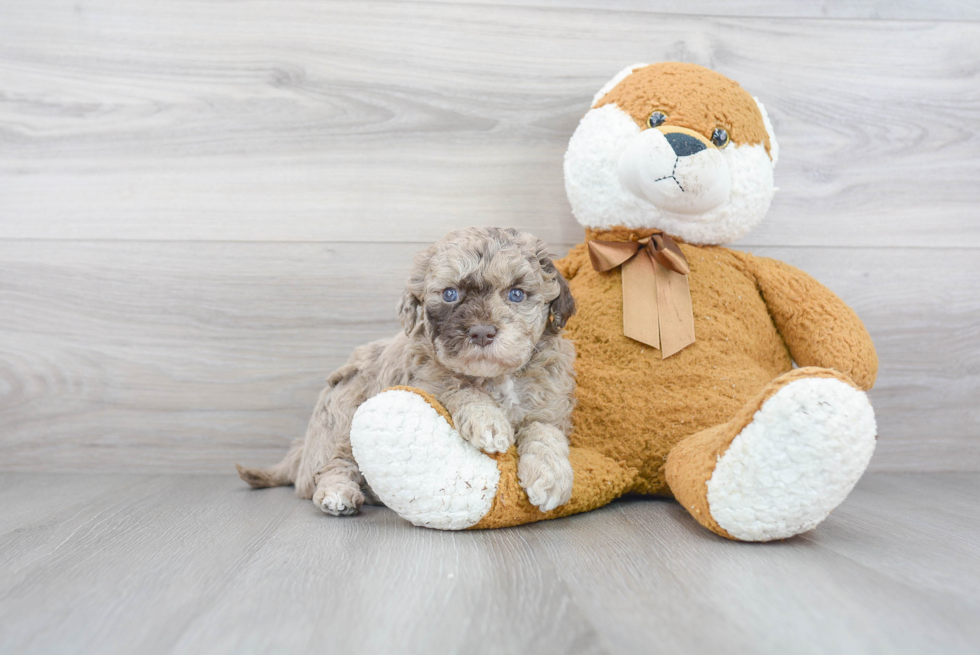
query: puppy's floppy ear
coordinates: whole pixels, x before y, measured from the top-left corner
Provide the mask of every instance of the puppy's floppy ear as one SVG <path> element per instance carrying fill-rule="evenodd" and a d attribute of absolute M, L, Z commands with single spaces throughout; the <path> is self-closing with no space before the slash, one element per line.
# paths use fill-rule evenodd
<path fill-rule="evenodd" d="M 560 290 L 559 296 L 550 304 L 551 312 L 551 316 L 550 325 L 557 331 L 563 328 L 567 322 L 576 312 L 576 304 L 569 287 L 568 283 L 558 270 L 554 269 L 555 274 Z M 553 269 L 554 265 L 549 261 Z"/>
<path fill-rule="evenodd" d="M 549 328 L 556 332 L 563 328 L 576 310 L 576 304 L 566 280 L 556 268 L 546 245 L 538 240 L 536 250 L 539 263 L 546 277 L 552 277 L 557 282 L 559 289 L 559 294 L 550 304 L 550 311 Z"/>
<path fill-rule="evenodd" d="M 410 335 L 423 318 L 423 299 L 425 284 L 429 263 L 435 251 L 434 246 L 416 254 L 410 275 L 406 284 L 406 288 L 398 304 L 397 308 L 400 321 L 406 334 Z"/>
<path fill-rule="evenodd" d="M 403 293 L 397 307 L 399 319 L 407 336 L 410 335 L 422 318 L 422 306 L 420 300 L 410 291 L 407 288 Z"/>

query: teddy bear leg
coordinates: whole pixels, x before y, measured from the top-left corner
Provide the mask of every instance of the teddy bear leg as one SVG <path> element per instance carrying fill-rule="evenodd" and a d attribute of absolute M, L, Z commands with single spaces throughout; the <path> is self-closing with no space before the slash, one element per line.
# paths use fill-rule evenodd
<path fill-rule="evenodd" d="M 636 473 L 593 451 L 571 448 L 569 456 L 574 476 L 570 501 L 551 511 L 543 512 L 531 504 L 519 482 L 517 448 L 491 456 L 474 447 L 457 433 L 448 412 L 428 393 L 411 388 L 393 388 L 369 399 L 359 407 L 352 421 L 351 442 L 355 459 L 370 487 L 383 503 L 403 518 L 418 526 L 448 530 L 492 528 L 511 526 L 583 512 L 605 504 L 627 491 Z"/>
<path fill-rule="evenodd" d="M 746 541 L 765 541 L 787 538 L 814 528 L 847 496 L 865 470 L 875 449 L 876 427 L 874 413 L 865 393 L 857 389 L 847 377 L 828 369 L 812 367 L 795 370 L 778 377 L 727 423 L 703 430 L 679 442 L 669 454 L 665 474 L 675 498 L 705 527 L 727 538 Z"/>

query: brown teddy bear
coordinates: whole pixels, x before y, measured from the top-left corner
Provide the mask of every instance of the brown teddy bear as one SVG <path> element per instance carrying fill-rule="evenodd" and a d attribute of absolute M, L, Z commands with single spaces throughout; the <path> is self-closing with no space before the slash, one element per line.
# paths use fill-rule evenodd
<path fill-rule="evenodd" d="M 772 173 L 779 151 L 765 108 L 733 80 L 693 64 L 663 63 L 628 67 L 602 88 L 572 137 L 565 158 L 566 187 L 575 217 L 585 228 L 585 241 L 555 264 L 568 280 L 579 311 L 567 324 L 565 335 L 576 343 L 578 387 L 570 456 L 575 476 L 571 501 L 545 514 L 532 505 L 518 482 L 515 450 L 490 457 L 459 438 L 447 413 L 433 399 L 409 390 L 389 390 L 369 400 L 356 413 L 351 436 L 355 456 L 370 486 L 389 507 L 417 525 L 447 529 L 504 527 L 591 510 L 625 493 L 673 496 L 705 527 L 732 540 L 761 541 L 785 538 L 814 528 L 847 496 L 869 463 L 877 440 L 874 413 L 864 391 L 874 384 L 878 362 L 872 341 L 855 313 L 815 279 L 784 263 L 720 247 L 745 235 L 767 212 L 774 192 Z"/>

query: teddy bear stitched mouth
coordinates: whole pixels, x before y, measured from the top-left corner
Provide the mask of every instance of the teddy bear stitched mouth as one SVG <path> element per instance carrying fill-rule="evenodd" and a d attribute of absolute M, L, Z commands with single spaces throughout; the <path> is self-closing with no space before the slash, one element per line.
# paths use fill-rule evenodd
<path fill-rule="evenodd" d="M 675 182 L 682 192 L 686 192 L 684 188 L 680 183 L 675 176 L 677 166 L 680 160 L 680 157 L 675 157 L 675 161 L 672 170 L 671 175 L 662 177 L 655 180 L 658 183 L 665 180 L 672 180 Z"/>
<path fill-rule="evenodd" d="M 697 139 L 689 135 L 676 132 L 670 132 L 663 135 L 675 154 L 675 160 L 670 175 L 656 179 L 655 182 L 671 179 L 675 182 L 682 192 L 686 191 L 683 186 L 676 177 L 676 169 L 681 157 L 690 156 L 694 155 L 706 149 L 705 145 Z"/>

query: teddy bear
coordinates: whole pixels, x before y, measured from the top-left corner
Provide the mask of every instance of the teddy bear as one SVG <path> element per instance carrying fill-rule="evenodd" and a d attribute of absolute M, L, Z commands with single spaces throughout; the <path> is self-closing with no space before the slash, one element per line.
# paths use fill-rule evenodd
<path fill-rule="evenodd" d="M 877 358 L 873 343 L 857 315 L 832 292 L 805 273 L 785 263 L 723 247 L 743 236 L 766 215 L 774 194 L 773 171 L 780 152 L 764 106 L 732 79 L 694 64 L 671 62 L 627 67 L 601 88 L 570 140 L 564 160 L 565 189 L 575 217 L 585 230 L 585 240 L 555 264 L 568 281 L 579 311 L 564 327 L 576 350 L 577 388 L 569 455 L 575 477 L 570 501 L 546 513 L 531 504 L 518 480 L 516 450 L 488 456 L 456 434 L 451 415 L 426 393 L 405 387 L 387 390 L 360 405 L 350 432 L 354 456 L 375 493 L 388 507 L 416 525 L 442 529 L 498 528 L 565 516 L 598 508 L 626 493 L 673 497 L 705 528 L 728 539 L 747 541 L 784 539 L 816 527 L 850 493 L 871 460 L 877 437 L 875 415 L 866 394 L 876 380 Z"/>

